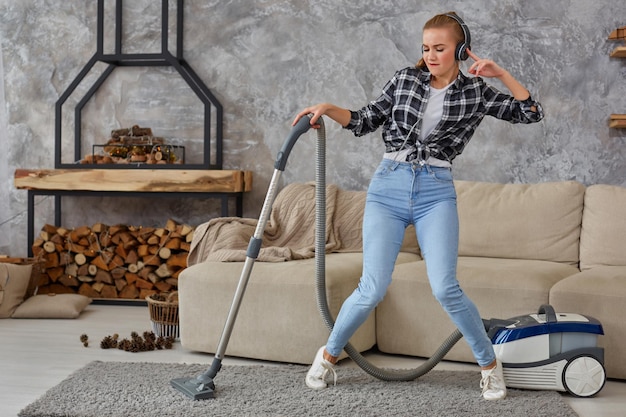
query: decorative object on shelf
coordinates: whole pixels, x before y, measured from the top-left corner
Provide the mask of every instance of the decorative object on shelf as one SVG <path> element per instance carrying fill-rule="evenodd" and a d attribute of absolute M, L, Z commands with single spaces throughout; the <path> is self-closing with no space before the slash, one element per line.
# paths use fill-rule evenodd
<path fill-rule="evenodd" d="M 85 155 L 84 159 L 80 161 L 82 165 L 89 164 L 185 164 L 185 147 L 183 146 L 166 143 L 165 138 L 153 136 L 152 128 L 144 128 L 134 125 L 133 127 L 113 130 L 110 139 L 104 144 L 99 144 L 93 145 L 93 150 L 91 154 Z"/>

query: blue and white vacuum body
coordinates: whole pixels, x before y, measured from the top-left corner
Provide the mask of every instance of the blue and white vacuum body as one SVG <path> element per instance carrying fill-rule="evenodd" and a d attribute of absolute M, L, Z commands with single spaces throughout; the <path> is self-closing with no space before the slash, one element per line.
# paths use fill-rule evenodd
<path fill-rule="evenodd" d="M 514 317 L 492 327 L 489 332 L 497 358 L 502 362 L 505 381 L 508 387 L 515 388 L 564 391 L 579 397 L 588 397 L 597 394 L 604 386 L 606 379 L 604 364 L 604 349 L 597 345 L 598 336 L 604 334 L 601 323 L 594 318 L 574 313 L 556 313 L 550 305 L 542 305 L 537 314 Z"/>

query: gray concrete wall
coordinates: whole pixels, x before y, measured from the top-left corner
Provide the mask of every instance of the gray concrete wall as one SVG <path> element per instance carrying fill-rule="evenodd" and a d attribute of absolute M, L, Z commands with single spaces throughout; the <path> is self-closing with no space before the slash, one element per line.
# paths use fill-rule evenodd
<path fill-rule="evenodd" d="M 615 0 L 585 0 L 523 1 L 511 0 L 441 1 L 319 0 L 313 1 L 185 0 L 184 57 L 224 106 L 224 168 L 239 168 L 254 171 L 254 191 L 245 197 L 245 216 L 257 217 L 272 173 L 275 156 L 290 129 L 291 120 L 302 107 L 326 100 L 350 108 L 359 108 L 375 97 L 395 70 L 415 63 L 420 57 L 421 27 L 434 14 L 455 9 L 466 21 L 472 33 L 474 53 L 493 59 L 517 77 L 545 107 L 546 116 L 543 122 L 525 127 L 494 120 L 485 120 L 464 153 L 454 162 L 456 179 L 521 183 L 575 179 L 587 185 L 598 183 L 626 185 L 625 130 L 607 128 L 610 113 L 626 113 L 626 59 L 608 58 L 617 43 L 606 40 L 611 31 L 626 24 L 626 8 Z M 0 253 L 26 256 L 26 192 L 12 187 L 15 168 L 54 168 L 54 104 L 96 50 L 96 1 L 38 0 L 0 0 L 0 32 L 3 90 L 0 124 Z M 200 103 L 174 70 L 163 68 L 128 68 L 115 71 L 85 108 L 82 126 L 86 149 L 105 140 L 112 129 L 136 124 L 153 127 L 155 134 L 185 141 L 194 154 L 201 137 L 203 118 Z M 146 199 L 66 198 L 63 225 L 72 227 L 95 222 L 158 225 L 170 217 L 193 226 L 218 215 L 217 201 L 164 200 L 157 205 Z M 364 189 L 383 151 L 379 132 L 358 139 L 334 125 L 328 125 L 328 181 L 349 189 Z M 159 52 L 160 2 L 152 0 L 125 1 L 124 52 Z M 314 179 L 314 133 L 296 145 L 283 178 L 284 183 Z M 63 162 L 73 162 L 72 107 L 64 112 Z M 37 198 L 36 230 L 52 220 L 52 198 Z M 112 13 L 114 1 L 107 0 L 107 32 L 113 36 Z"/>

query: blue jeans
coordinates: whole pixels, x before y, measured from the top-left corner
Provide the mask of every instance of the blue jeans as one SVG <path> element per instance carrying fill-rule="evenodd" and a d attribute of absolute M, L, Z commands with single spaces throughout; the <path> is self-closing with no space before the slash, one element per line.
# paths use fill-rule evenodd
<path fill-rule="evenodd" d="M 414 223 L 422 255 L 426 263 L 428 277 L 433 294 L 467 341 L 479 365 L 486 366 L 495 361 L 495 354 L 490 340 L 487 335 L 477 308 L 461 289 L 456 277 L 459 234 L 456 194 L 450 169 L 388 160 L 382 160 L 369 184 L 363 221 L 363 272 L 358 286 L 343 304 L 326 346 L 327 351 L 334 356 L 338 356 L 353 334 L 383 298 L 391 281 L 395 262 L 402 243 L 406 227 Z"/>

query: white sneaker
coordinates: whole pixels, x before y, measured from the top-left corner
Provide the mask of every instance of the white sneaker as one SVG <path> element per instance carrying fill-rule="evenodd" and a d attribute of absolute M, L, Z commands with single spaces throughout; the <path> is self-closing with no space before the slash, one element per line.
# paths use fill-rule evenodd
<path fill-rule="evenodd" d="M 502 365 L 498 359 L 496 362 L 496 367 L 488 370 L 482 370 L 481 372 L 482 378 L 479 386 L 482 388 L 482 395 L 485 400 L 496 400 L 506 398 L 507 390 L 504 379 Z"/>
<path fill-rule="evenodd" d="M 323 346 L 318 350 L 310 369 L 307 374 L 305 380 L 307 387 L 314 389 L 323 389 L 327 387 L 326 376 L 330 373 L 333 375 L 334 385 L 336 385 L 337 376 L 333 364 L 324 358 L 323 353 L 324 355 L 325 346 Z"/>

